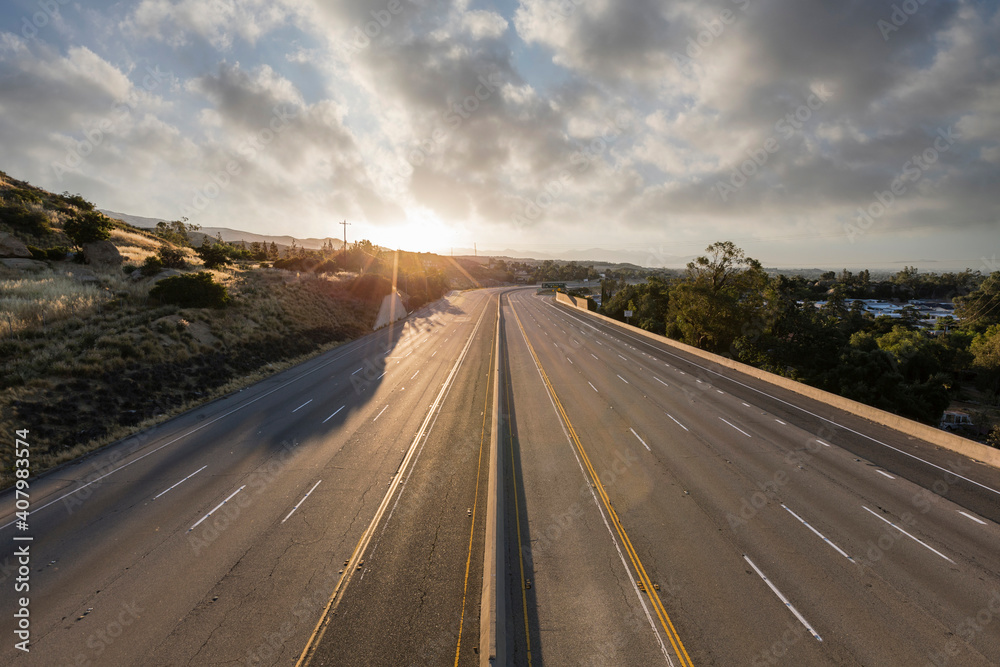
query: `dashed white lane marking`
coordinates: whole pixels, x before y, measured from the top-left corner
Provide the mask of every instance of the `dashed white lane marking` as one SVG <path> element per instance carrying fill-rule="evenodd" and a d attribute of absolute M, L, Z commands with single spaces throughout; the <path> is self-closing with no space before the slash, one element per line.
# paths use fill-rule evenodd
<path fill-rule="evenodd" d="M 622 359 L 627 361 L 627 357 L 626 359 L 623 355 L 618 354 L 618 356 Z"/>
<path fill-rule="evenodd" d="M 958 510 L 958 513 L 982 525 L 987 525 L 987 522 L 980 519 L 974 516 L 963 511 Z"/>
<path fill-rule="evenodd" d="M 617 375 L 617 377 L 627 384 L 630 384 L 627 380 L 620 375 Z"/>
<path fill-rule="evenodd" d="M 573 364 L 575 365 L 573 361 L 568 357 L 566 357 L 567 361 L 571 364 Z"/>
<path fill-rule="evenodd" d="M 870 513 L 880 520 L 888 524 L 942 558 L 954 564 L 954 561 L 948 557 L 898 526 L 894 523 L 884 518 L 877 513 L 863 505 L 863 509 Z"/>
<path fill-rule="evenodd" d="M 822 445 L 828 447 L 830 447 L 830 445 L 822 440 L 816 439 L 816 443 L 817 442 Z"/>
<path fill-rule="evenodd" d="M 351 375 L 354 375 L 363 370 L 363 366 L 352 373 Z"/>
<path fill-rule="evenodd" d="M 743 405 L 747 407 L 752 407 L 751 405 L 745 402 L 742 402 Z"/>
<path fill-rule="evenodd" d="M 671 415 L 668 413 L 664 413 L 679 426 L 685 430 L 686 431 L 690 430 L 689 429 Z"/>
<path fill-rule="evenodd" d="M 660 379 L 654 376 L 653 375 L 653 379 L 659 382 L 665 386 L 669 387 L 669 385 Z"/>
<path fill-rule="evenodd" d="M 411 377 L 410 379 L 413 379 L 419 374 L 420 370 L 417 370 Z"/>
<path fill-rule="evenodd" d="M 236 495 L 244 489 L 246 485 L 244 485 L 239 488 L 194 524 L 192 526 L 187 532 L 191 532 L 193 530 L 204 521 Z"/>
<path fill-rule="evenodd" d="M 435 356 L 437 354 L 437 350 L 435 350 L 431 355 L 431 357 Z"/>
<path fill-rule="evenodd" d="M 736 430 L 748 437 L 752 437 L 750 434 L 736 426 L 727 420 L 721 417 L 719 417 L 719 419 L 726 423 Z"/>
<path fill-rule="evenodd" d="M 594 391 L 599 393 L 597 389 L 593 384 L 588 381 L 588 383 L 594 390 Z"/>
<path fill-rule="evenodd" d="M 598 360 L 600 359 L 595 355 L 592 353 L 590 353 L 592 357 Z"/>
<path fill-rule="evenodd" d="M 822 641 L 821 637 L 798 611 L 780 591 L 745 554 L 744 558 L 769 587 L 810 633 L 817 641 Z"/>
<path fill-rule="evenodd" d="M 310 399 L 292 411 L 292 413 L 296 412 L 303 407 L 304 407 L 313 401 L 313 399 Z"/>
<path fill-rule="evenodd" d="M 647 451 L 651 451 L 650 447 L 648 445 L 634 430 L 635 429 L 630 428 L 630 430 L 637 439 L 644 445 L 647 450 Z"/>
<path fill-rule="evenodd" d="M 827 543 L 839 553 L 849 560 L 854 562 L 853 558 L 850 556 L 834 543 L 823 535 L 793 511 L 783 504 L 781 506 L 810 530 Z"/>
<path fill-rule="evenodd" d="M 721 394 L 725 394 L 724 393 L 722 390 L 715 390 L 719 393 Z"/>
<path fill-rule="evenodd" d="M 155 496 L 152 500 L 154 500 L 158 498 L 182 483 L 186 481 L 206 468 L 207 464 L 197 470 L 186 477 L 165 490 Z"/>
<path fill-rule="evenodd" d="M 331 419 L 337 414 L 344 409 L 345 406 L 342 406 L 339 408 L 333 413 L 326 418 L 322 423 L 325 423 Z"/>
<path fill-rule="evenodd" d="M 291 510 L 282 521 L 281 523 L 284 523 L 309 496 L 322 480 L 319 480 Z"/>
<path fill-rule="evenodd" d="M 783 425 L 787 425 L 786 423 L 779 419 L 775 419 L 776 422 Z"/>
<path fill-rule="evenodd" d="M 388 404 L 374 417 L 373 422 L 377 420 L 385 411 L 389 406 Z"/>
<path fill-rule="evenodd" d="M 890 479 L 895 479 L 895 477 L 881 470 L 876 470 L 876 472 Z"/>

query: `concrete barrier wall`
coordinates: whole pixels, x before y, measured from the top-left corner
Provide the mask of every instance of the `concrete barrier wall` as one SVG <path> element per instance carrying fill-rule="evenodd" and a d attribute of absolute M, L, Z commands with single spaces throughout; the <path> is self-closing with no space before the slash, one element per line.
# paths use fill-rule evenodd
<path fill-rule="evenodd" d="M 589 300 L 581 297 L 573 297 L 559 291 L 556 295 L 558 301 L 583 310 L 589 310 L 588 306 Z"/>
<path fill-rule="evenodd" d="M 502 323 L 501 292 L 498 296 L 498 315 L 496 333 L 495 361 L 489 461 L 483 576 L 481 595 L 480 626 L 480 648 L 479 663 L 481 667 L 496 667 L 506 664 L 506 588 L 504 500 L 503 491 L 503 444 L 500 434 L 500 378 L 503 361 L 500 355 L 506 352 L 501 344 Z"/>
<path fill-rule="evenodd" d="M 557 293 L 557 301 L 621 328 L 711 362 L 813 399 L 928 442 L 945 449 L 959 453 L 1000 469 L 1000 450 L 924 424 L 861 403 L 721 356 L 621 322 L 578 306 L 566 295 Z"/>
<path fill-rule="evenodd" d="M 394 292 L 384 297 L 377 317 L 373 329 L 373 331 L 383 327 L 407 316 L 407 312 L 403 304 L 400 296 L 398 292 Z"/>

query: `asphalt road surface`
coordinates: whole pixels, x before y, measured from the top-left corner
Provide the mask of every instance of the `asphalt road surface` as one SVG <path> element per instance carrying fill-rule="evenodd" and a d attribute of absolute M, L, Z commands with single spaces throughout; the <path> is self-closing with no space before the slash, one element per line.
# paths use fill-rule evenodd
<path fill-rule="evenodd" d="M 0 578 L 3 582 L 0 665 L 295 665 L 307 646 L 312 664 L 473 664 L 476 660 L 482 554 L 483 490 L 477 491 L 482 414 L 492 408 L 487 391 L 497 307 L 496 292 L 470 291 L 434 303 L 401 323 L 341 347 L 32 482 L 29 531 L 16 530 L 13 493 L 0 498 Z M 15 649 L 17 547 L 30 544 L 30 653 Z M 32 536 L 32 542 L 13 542 L 14 535 Z"/>
<path fill-rule="evenodd" d="M 514 664 L 919 665 L 998 665 L 1000 656 L 1000 471 L 661 345 L 525 290 L 504 296 L 505 337 L 515 420 L 508 488 L 518 487 L 518 504 L 508 503 L 511 608 L 522 613 L 507 626 Z"/>
<path fill-rule="evenodd" d="M 0 496 L 0 583 L 3 587 L 0 665 L 478 665 L 491 415 L 499 409 L 506 547 L 504 627 L 509 665 L 1000 665 L 1000 471 L 703 360 L 520 289 L 503 293 L 499 359 L 494 357 L 499 290 L 457 293 L 381 330 L 32 481 L 28 529 L 18 528 L 14 493 Z M 29 597 L 30 653 L 16 649 L 20 596 Z M 28 548 L 28 592 L 14 593 L 21 580 L 17 551 Z M 493 396 L 492 372 L 500 364 L 499 396 Z"/>

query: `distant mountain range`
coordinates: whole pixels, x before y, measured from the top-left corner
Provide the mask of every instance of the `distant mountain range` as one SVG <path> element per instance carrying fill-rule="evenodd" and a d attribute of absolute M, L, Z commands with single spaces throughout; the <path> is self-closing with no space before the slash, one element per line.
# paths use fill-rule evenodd
<path fill-rule="evenodd" d="M 273 242 L 279 246 L 286 247 L 291 246 L 293 241 L 297 246 L 309 249 L 319 249 L 328 241 L 333 241 L 333 248 L 341 248 L 343 244 L 342 240 L 329 237 L 321 239 L 313 238 L 298 238 L 285 235 L 279 236 L 259 234 L 221 227 L 202 227 L 193 236 L 192 240 L 196 245 L 200 242 L 202 235 L 214 238 L 221 234 L 222 239 L 227 242 L 235 242 L 244 241 L 249 244 L 256 241 L 269 244 Z M 107 216 L 118 219 L 137 227 L 153 230 L 162 219 L 138 216 L 107 210 L 100 210 Z"/>

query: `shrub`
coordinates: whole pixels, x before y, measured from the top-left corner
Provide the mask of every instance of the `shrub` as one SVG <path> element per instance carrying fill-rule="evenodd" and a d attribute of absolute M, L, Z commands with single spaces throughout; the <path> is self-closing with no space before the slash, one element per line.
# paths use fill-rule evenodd
<path fill-rule="evenodd" d="M 172 247 L 161 247 L 156 254 L 162 266 L 166 268 L 183 269 L 187 267 L 187 263 L 184 254 L 180 249 Z"/>
<path fill-rule="evenodd" d="M 109 218 L 96 211 L 89 211 L 82 214 L 76 214 L 69 217 L 64 226 L 64 231 L 77 246 L 109 238 L 113 224 Z"/>
<path fill-rule="evenodd" d="M 231 261 L 224 246 L 218 243 L 214 244 L 209 244 L 206 237 L 205 242 L 195 251 L 203 261 L 206 268 L 218 268 L 231 263 Z"/>
<path fill-rule="evenodd" d="M 0 207 L 0 222 L 5 223 L 15 230 L 37 236 L 43 236 L 51 232 L 48 216 L 41 210 L 35 209 L 22 205 Z"/>
<path fill-rule="evenodd" d="M 211 307 L 220 308 L 225 306 L 230 299 L 226 286 L 215 282 L 211 273 L 207 272 L 199 272 L 194 274 L 168 277 L 158 282 L 150 291 L 150 297 L 164 303 L 174 304 L 183 307 Z"/>
<path fill-rule="evenodd" d="M 157 255 L 152 255 L 145 258 L 141 267 L 140 268 L 140 272 L 142 275 L 147 277 L 155 275 L 161 271 L 164 267 L 163 263 Z"/>
<path fill-rule="evenodd" d="M 46 254 L 45 250 L 44 250 L 32 245 L 27 245 L 27 248 L 31 255 L 32 259 L 41 260 L 46 259 Z"/>
<path fill-rule="evenodd" d="M 55 246 L 48 248 L 44 251 L 47 259 L 54 261 L 59 261 L 64 260 L 69 251 L 69 248 L 62 246 Z"/>

